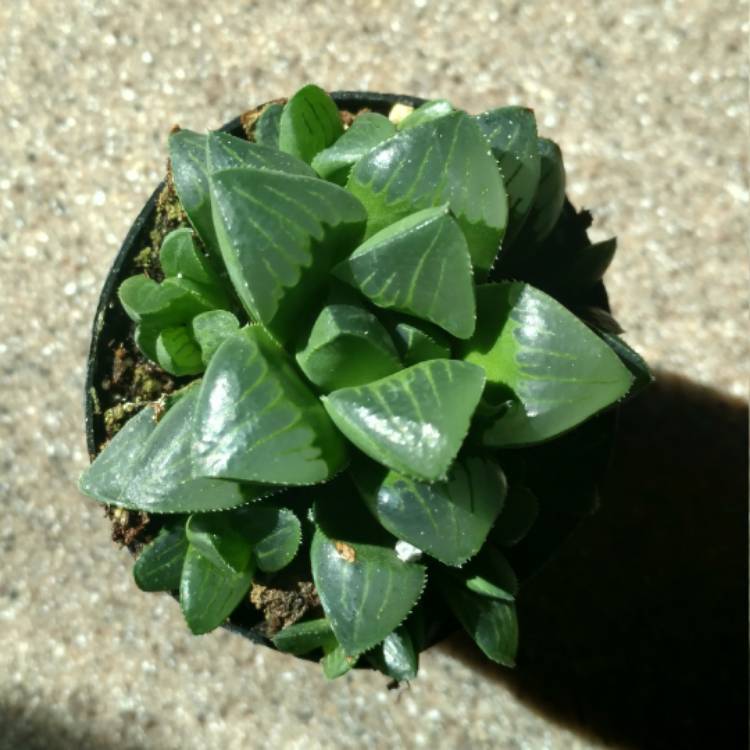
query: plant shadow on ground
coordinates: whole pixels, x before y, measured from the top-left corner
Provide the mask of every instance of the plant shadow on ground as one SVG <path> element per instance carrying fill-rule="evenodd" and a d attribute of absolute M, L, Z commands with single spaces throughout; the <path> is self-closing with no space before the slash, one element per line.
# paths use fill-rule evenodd
<path fill-rule="evenodd" d="M 485 674 L 504 683 L 543 712 L 607 742 L 634 748 L 747 748 L 748 663 L 748 404 L 673 374 L 659 373 L 655 384 L 621 411 L 615 456 L 603 490 L 601 509 L 574 531 L 557 560 L 528 583 L 518 602 L 522 639 L 516 671 L 498 670 L 487 663 L 467 639 L 456 636 L 443 647 Z"/>

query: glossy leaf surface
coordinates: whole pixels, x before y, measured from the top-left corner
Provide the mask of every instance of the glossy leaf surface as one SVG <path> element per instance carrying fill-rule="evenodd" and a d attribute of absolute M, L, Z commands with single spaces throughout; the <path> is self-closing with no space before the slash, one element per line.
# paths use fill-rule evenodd
<path fill-rule="evenodd" d="M 179 518 L 161 528 L 156 538 L 144 547 L 140 553 L 133 567 L 133 573 L 136 584 L 142 591 L 175 591 L 179 590 L 183 564 L 188 546 L 183 519 Z"/>
<path fill-rule="evenodd" d="M 276 148 L 255 143 L 221 132 L 212 132 L 207 135 L 207 156 L 209 169 L 211 173 L 233 168 L 246 167 L 269 170 L 309 177 L 314 177 L 315 173 L 308 164 L 301 160 Z"/>
<path fill-rule="evenodd" d="M 272 639 L 275 647 L 280 651 L 298 656 L 303 655 L 327 645 L 337 644 L 332 628 L 326 617 L 292 624 L 279 631 Z"/>
<path fill-rule="evenodd" d="M 436 329 L 432 329 L 427 326 L 413 323 L 399 322 L 394 329 L 393 339 L 405 366 L 409 366 L 432 359 L 449 359 L 451 355 L 450 341 Z"/>
<path fill-rule="evenodd" d="M 278 146 L 280 150 L 293 155 L 308 163 L 321 151 L 329 147 L 344 131 L 336 104 L 326 92 L 310 83 L 295 93 L 285 105 L 280 118 Z"/>
<path fill-rule="evenodd" d="M 428 101 L 421 105 L 399 122 L 397 126 L 399 130 L 405 130 L 452 113 L 454 109 L 450 103 L 444 99 L 437 99 Z"/>
<path fill-rule="evenodd" d="M 250 567 L 252 555 L 252 547 L 249 541 L 239 528 L 233 523 L 233 518 L 228 514 L 212 514 L 191 515 L 186 524 L 186 533 L 189 544 L 211 563 L 217 567 L 225 570 L 230 574 L 243 572 Z"/>

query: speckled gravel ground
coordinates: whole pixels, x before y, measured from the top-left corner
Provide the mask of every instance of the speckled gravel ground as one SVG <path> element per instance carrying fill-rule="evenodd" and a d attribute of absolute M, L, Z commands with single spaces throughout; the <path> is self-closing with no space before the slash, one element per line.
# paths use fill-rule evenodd
<path fill-rule="evenodd" d="M 187 635 L 176 604 L 164 597 L 139 595 L 130 579 L 128 555 L 108 543 L 108 526 L 99 508 L 79 497 L 74 483 L 86 460 L 82 426 L 82 387 L 90 321 L 102 281 L 122 236 L 163 171 L 166 132 L 175 121 L 195 129 L 214 127 L 250 106 L 292 91 L 310 79 L 332 88 L 387 90 L 448 98 L 472 110 L 519 101 L 535 108 L 542 129 L 563 144 L 573 202 L 594 210 L 597 236 L 618 234 L 621 248 L 609 278 L 612 301 L 631 341 L 655 364 L 739 395 L 746 394 L 748 357 L 747 2 L 720 0 L 646 2 L 578 0 L 557 7 L 547 3 L 390 1 L 157 3 L 144 0 L 6 0 L 0 6 L 0 494 L 0 749 L 13 748 L 396 748 L 580 748 L 602 746 L 552 724 L 497 684 L 487 682 L 444 654 L 427 654 L 419 681 L 400 693 L 386 692 L 382 679 L 359 673 L 328 685 L 315 666 L 296 663 L 222 632 L 195 640 Z"/>

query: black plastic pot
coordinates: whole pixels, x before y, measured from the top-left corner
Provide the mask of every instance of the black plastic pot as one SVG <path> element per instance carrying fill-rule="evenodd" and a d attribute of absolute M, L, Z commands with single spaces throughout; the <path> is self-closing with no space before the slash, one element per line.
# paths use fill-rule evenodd
<path fill-rule="evenodd" d="M 97 305 L 87 363 L 84 400 L 86 439 L 89 455 L 93 460 L 106 439 L 104 419 L 100 405 L 106 401 L 102 384 L 112 371 L 112 343 L 128 340 L 134 327 L 117 300 L 117 289 L 124 279 L 136 272 L 134 262 L 138 253 L 150 243 L 149 235 L 154 225 L 158 198 L 165 185 L 163 181 L 157 187 L 142 209 L 128 232 L 107 276 Z M 580 513 L 561 512 L 553 507 L 539 519 L 533 532 L 516 548 L 513 562 L 522 580 L 536 569 L 539 549 L 556 548 L 588 511 L 588 498 L 582 498 Z M 401 103 L 414 106 L 424 103 L 424 99 L 404 95 L 340 90 L 331 94 L 339 109 L 356 112 L 364 108 L 387 115 L 394 104 Z M 583 428 L 606 433 L 609 437 L 604 444 L 596 444 L 591 452 L 580 452 L 574 443 L 571 455 L 571 463 L 601 467 L 609 453 L 614 432 L 615 411 L 611 410 L 590 421 Z M 240 605 L 246 610 L 236 612 L 226 627 L 260 643 L 269 644 L 252 626 L 250 605 Z M 562 220 L 567 222 L 566 232 L 570 232 L 572 241 L 585 241 L 585 222 L 576 221 L 577 215 L 571 204 L 566 201 Z M 609 311 L 607 296 L 603 285 L 599 284 L 584 303 Z M 237 136 L 245 136 L 239 115 L 220 129 Z M 454 629 L 453 623 L 446 623 L 428 636 L 431 643 L 437 642 Z M 589 479 L 594 495 L 601 470 L 594 470 Z M 548 448 L 541 445 L 537 450 L 543 462 Z"/>

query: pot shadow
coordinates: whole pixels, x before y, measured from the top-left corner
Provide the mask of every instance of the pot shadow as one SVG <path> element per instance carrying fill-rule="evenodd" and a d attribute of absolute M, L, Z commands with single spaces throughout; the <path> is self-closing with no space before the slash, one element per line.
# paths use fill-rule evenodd
<path fill-rule="evenodd" d="M 573 533 L 554 562 L 527 583 L 518 600 L 521 640 L 516 670 L 503 670 L 489 663 L 466 636 L 455 636 L 442 647 L 488 677 L 500 681 L 548 716 L 610 743 L 635 748 L 747 748 L 748 682 L 748 410 L 745 402 L 673 374 L 659 372 L 655 383 L 621 410 L 614 457 L 601 493 L 601 508 Z"/>

